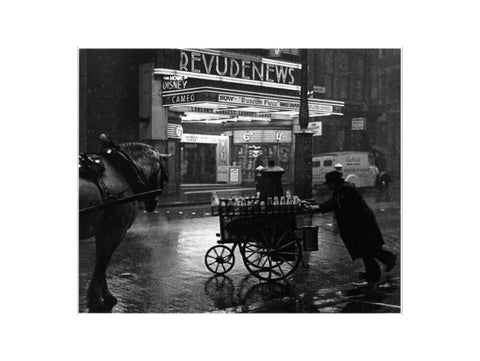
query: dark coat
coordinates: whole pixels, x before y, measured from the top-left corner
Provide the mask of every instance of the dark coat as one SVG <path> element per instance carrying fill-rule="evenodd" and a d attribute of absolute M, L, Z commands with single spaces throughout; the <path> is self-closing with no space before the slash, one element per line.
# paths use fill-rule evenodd
<path fill-rule="evenodd" d="M 368 206 L 353 184 L 346 182 L 338 186 L 329 200 L 319 205 L 319 211 L 323 213 L 333 211 L 335 215 L 341 237 L 345 245 L 353 260 L 371 254 L 383 245 L 384 241 L 373 211 Z"/>

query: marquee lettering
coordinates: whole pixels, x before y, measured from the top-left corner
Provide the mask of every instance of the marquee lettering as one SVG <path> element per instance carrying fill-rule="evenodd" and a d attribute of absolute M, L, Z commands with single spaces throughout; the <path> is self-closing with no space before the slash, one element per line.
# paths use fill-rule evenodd
<path fill-rule="evenodd" d="M 177 90 L 186 89 L 187 84 L 188 80 L 187 79 L 182 77 L 168 76 L 169 77 L 164 77 L 162 80 L 162 90 L 166 91 L 171 90 Z"/>
<path fill-rule="evenodd" d="M 179 95 L 173 96 L 171 98 L 171 103 L 173 104 L 189 102 L 194 102 L 195 100 L 195 94 L 187 94 L 183 95 Z"/>
<path fill-rule="evenodd" d="M 255 80 L 255 73 L 257 74 L 258 78 L 258 80 L 263 81 L 264 79 L 264 73 L 263 69 L 265 69 L 261 66 L 259 69 L 256 63 L 252 63 L 253 68 L 252 71 L 252 76 Z"/>
<path fill-rule="evenodd" d="M 288 66 L 288 64 L 272 64 L 267 62 L 263 63 L 262 59 L 254 60 L 237 59 L 222 55 L 215 55 L 194 51 L 180 50 L 179 70 L 187 72 L 210 74 L 220 76 L 228 76 L 234 78 L 249 79 L 259 81 L 265 81 L 273 83 L 286 84 L 291 85 L 295 83 L 295 74 L 296 68 Z"/>
<path fill-rule="evenodd" d="M 240 71 L 240 66 L 237 60 L 233 59 L 231 59 L 230 62 L 230 77 L 237 77 L 237 76 Z M 234 72 L 233 68 L 236 68 L 235 72 Z M 235 67 L 234 65 L 235 63 Z"/>
<path fill-rule="evenodd" d="M 225 61 L 223 61 L 224 65 L 223 64 L 223 69 L 221 72 L 219 69 L 220 59 L 219 61 L 219 56 L 216 56 L 216 70 L 218 75 L 223 76 L 227 73 L 228 69 L 227 63 L 228 59 L 226 57 L 222 59 Z"/>
<path fill-rule="evenodd" d="M 205 69 L 206 69 L 207 74 L 210 74 L 212 68 L 214 57 L 211 57 L 209 62 L 207 66 L 207 62 L 205 54 L 202 54 L 202 57 Z"/>

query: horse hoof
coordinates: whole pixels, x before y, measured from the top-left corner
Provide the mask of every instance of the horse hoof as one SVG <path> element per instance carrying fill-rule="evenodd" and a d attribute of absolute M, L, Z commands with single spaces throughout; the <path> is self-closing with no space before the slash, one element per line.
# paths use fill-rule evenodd
<path fill-rule="evenodd" d="M 106 305 L 102 302 L 92 305 L 89 305 L 88 309 L 89 311 L 89 313 L 109 313 L 111 312 L 111 308 Z"/>
<path fill-rule="evenodd" d="M 105 297 L 104 298 L 104 305 L 109 308 L 110 308 L 110 310 L 118 303 L 117 298 L 110 294 Z"/>

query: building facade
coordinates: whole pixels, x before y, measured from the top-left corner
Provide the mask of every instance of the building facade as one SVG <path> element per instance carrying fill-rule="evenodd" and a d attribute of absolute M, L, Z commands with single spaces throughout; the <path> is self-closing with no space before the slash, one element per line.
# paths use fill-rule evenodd
<path fill-rule="evenodd" d="M 401 154 L 401 118 L 400 114 L 401 98 L 401 49 L 311 49 L 309 57 L 310 67 L 309 71 L 311 88 L 319 85 L 324 88 L 324 94 L 314 94 L 314 96 L 324 97 L 337 99 L 345 102 L 344 113 L 342 117 L 325 119 L 322 125 L 322 136 L 314 137 L 314 154 L 342 150 L 353 150 L 372 151 L 377 157 L 377 161 L 380 168 L 387 171 L 395 178 L 400 178 Z"/>
<path fill-rule="evenodd" d="M 161 151 L 173 154 L 169 165 L 172 184 L 211 183 L 254 183 L 254 169 L 271 158 L 286 171 L 284 181 L 289 184 L 293 179 L 293 154 L 295 150 L 294 131 L 298 125 L 301 61 L 298 49 L 144 49 L 120 50 L 82 49 L 79 53 L 79 113 L 79 151 L 97 151 L 99 145 L 95 138 L 101 133 L 107 133 L 116 141 L 141 141 L 151 144 Z M 373 149 L 387 156 L 387 170 L 399 173 L 400 145 L 399 50 L 386 50 L 310 49 L 309 54 L 309 82 L 312 93 L 309 99 L 309 113 L 311 124 L 321 128 L 314 138 L 314 153 L 344 149 Z M 352 122 L 364 119 L 361 127 L 352 128 Z"/>

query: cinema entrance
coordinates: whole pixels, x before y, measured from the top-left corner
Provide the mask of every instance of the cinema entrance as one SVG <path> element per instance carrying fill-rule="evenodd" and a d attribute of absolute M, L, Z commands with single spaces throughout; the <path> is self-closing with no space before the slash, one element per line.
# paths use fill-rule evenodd
<path fill-rule="evenodd" d="M 216 182 L 216 174 L 217 170 L 216 159 L 216 144 L 185 143 L 181 143 L 180 149 L 181 157 L 181 182 L 186 184 L 207 183 L 211 184 Z"/>

